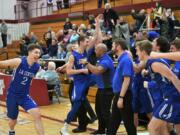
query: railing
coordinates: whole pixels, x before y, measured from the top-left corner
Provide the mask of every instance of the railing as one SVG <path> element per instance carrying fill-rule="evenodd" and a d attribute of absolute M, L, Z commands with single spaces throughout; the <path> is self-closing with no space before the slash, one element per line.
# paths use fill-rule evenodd
<path fill-rule="evenodd" d="M 92 9 L 97 9 L 98 5 L 98 2 L 94 3 L 93 4 L 94 0 L 89 0 L 93 2 L 88 2 L 88 0 L 76 0 L 76 2 L 74 3 L 75 0 L 68 0 L 70 1 L 69 4 L 62 4 L 63 9 L 59 9 L 57 5 L 55 0 L 54 1 L 54 2 L 51 6 L 51 4 L 48 5 L 46 0 L 36 0 L 34 1 L 27 2 L 21 1 L 19 1 L 15 8 L 16 19 L 19 20 L 23 20 L 21 19 L 27 20 L 31 18 L 37 17 L 50 15 L 52 14 L 65 13 L 82 12 Z M 125 5 L 130 5 L 139 3 L 152 2 L 156 0 L 144 0 L 146 1 L 138 0 L 109 0 L 112 6 L 113 7 Z M 91 5 L 92 4 L 94 5 Z"/>

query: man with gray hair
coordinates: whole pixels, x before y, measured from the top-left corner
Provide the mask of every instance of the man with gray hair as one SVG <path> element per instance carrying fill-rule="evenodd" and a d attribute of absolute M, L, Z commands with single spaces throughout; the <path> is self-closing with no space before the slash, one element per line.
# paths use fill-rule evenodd
<path fill-rule="evenodd" d="M 98 57 L 96 66 L 95 66 L 91 64 L 86 60 L 81 60 L 81 63 L 85 64 L 90 72 L 96 75 L 95 76 L 95 77 L 98 89 L 96 96 L 95 105 L 95 110 L 97 115 L 98 121 L 98 130 L 97 130 L 90 134 L 105 134 L 107 128 L 109 124 L 110 110 L 112 99 L 113 98 L 112 83 L 114 72 L 114 67 L 112 59 L 107 55 L 107 48 L 105 44 L 101 43 L 95 47 L 96 58 L 97 56 L 97 59 Z"/>
<path fill-rule="evenodd" d="M 2 20 L 2 23 L 0 29 L 1 35 L 3 46 L 4 49 L 7 45 L 7 32 L 8 28 L 4 20 Z"/>

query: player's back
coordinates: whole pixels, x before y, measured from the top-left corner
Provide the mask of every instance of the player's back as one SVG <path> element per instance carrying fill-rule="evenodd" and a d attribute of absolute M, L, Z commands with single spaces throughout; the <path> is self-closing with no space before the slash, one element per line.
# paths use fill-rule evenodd
<path fill-rule="evenodd" d="M 34 64 L 30 66 L 27 61 L 27 58 L 26 57 L 22 57 L 20 65 L 14 70 L 11 82 L 9 87 L 8 92 L 15 95 L 15 96 L 20 97 L 25 96 L 29 94 L 29 90 L 31 83 L 32 80 L 35 75 L 38 71 L 40 66 L 39 65 L 38 63 L 34 63 Z"/>

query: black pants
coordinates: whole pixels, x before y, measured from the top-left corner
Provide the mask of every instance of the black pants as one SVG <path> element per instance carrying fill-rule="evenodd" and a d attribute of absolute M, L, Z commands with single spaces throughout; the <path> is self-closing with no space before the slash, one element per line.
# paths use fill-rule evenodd
<path fill-rule="evenodd" d="M 108 128 L 110 115 L 110 109 L 113 96 L 112 88 L 108 88 L 104 89 L 98 89 L 96 96 L 95 105 L 95 110 L 97 115 L 98 121 L 98 130 L 104 132 L 106 132 L 104 131 Z"/>
<path fill-rule="evenodd" d="M 7 34 L 3 34 L 2 32 L 1 36 L 3 45 L 3 48 L 7 46 Z"/>
<path fill-rule="evenodd" d="M 116 94 L 113 101 L 112 110 L 112 114 L 110 118 L 110 121 L 109 126 L 107 131 L 107 135 L 116 135 L 116 133 L 119 127 L 122 120 L 123 120 L 124 124 L 125 127 L 128 135 L 137 135 L 137 133 L 136 129 L 134 125 L 134 121 L 132 107 L 132 97 L 131 90 L 128 90 L 126 93 L 126 94 L 124 98 L 124 107 L 121 109 L 120 110 L 117 106 L 117 103 L 119 99 L 119 94 Z"/>

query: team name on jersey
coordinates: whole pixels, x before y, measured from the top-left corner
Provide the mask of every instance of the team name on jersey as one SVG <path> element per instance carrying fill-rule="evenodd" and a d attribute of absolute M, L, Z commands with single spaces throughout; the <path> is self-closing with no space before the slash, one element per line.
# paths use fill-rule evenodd
<path fill-rule="evenodd" d="M 20 74 L 24 76 L 26 76 L 32 78 L 36 75 L 35 74 L 24 70 L 22 69 L 19 70 L 19 74 Z"/>

